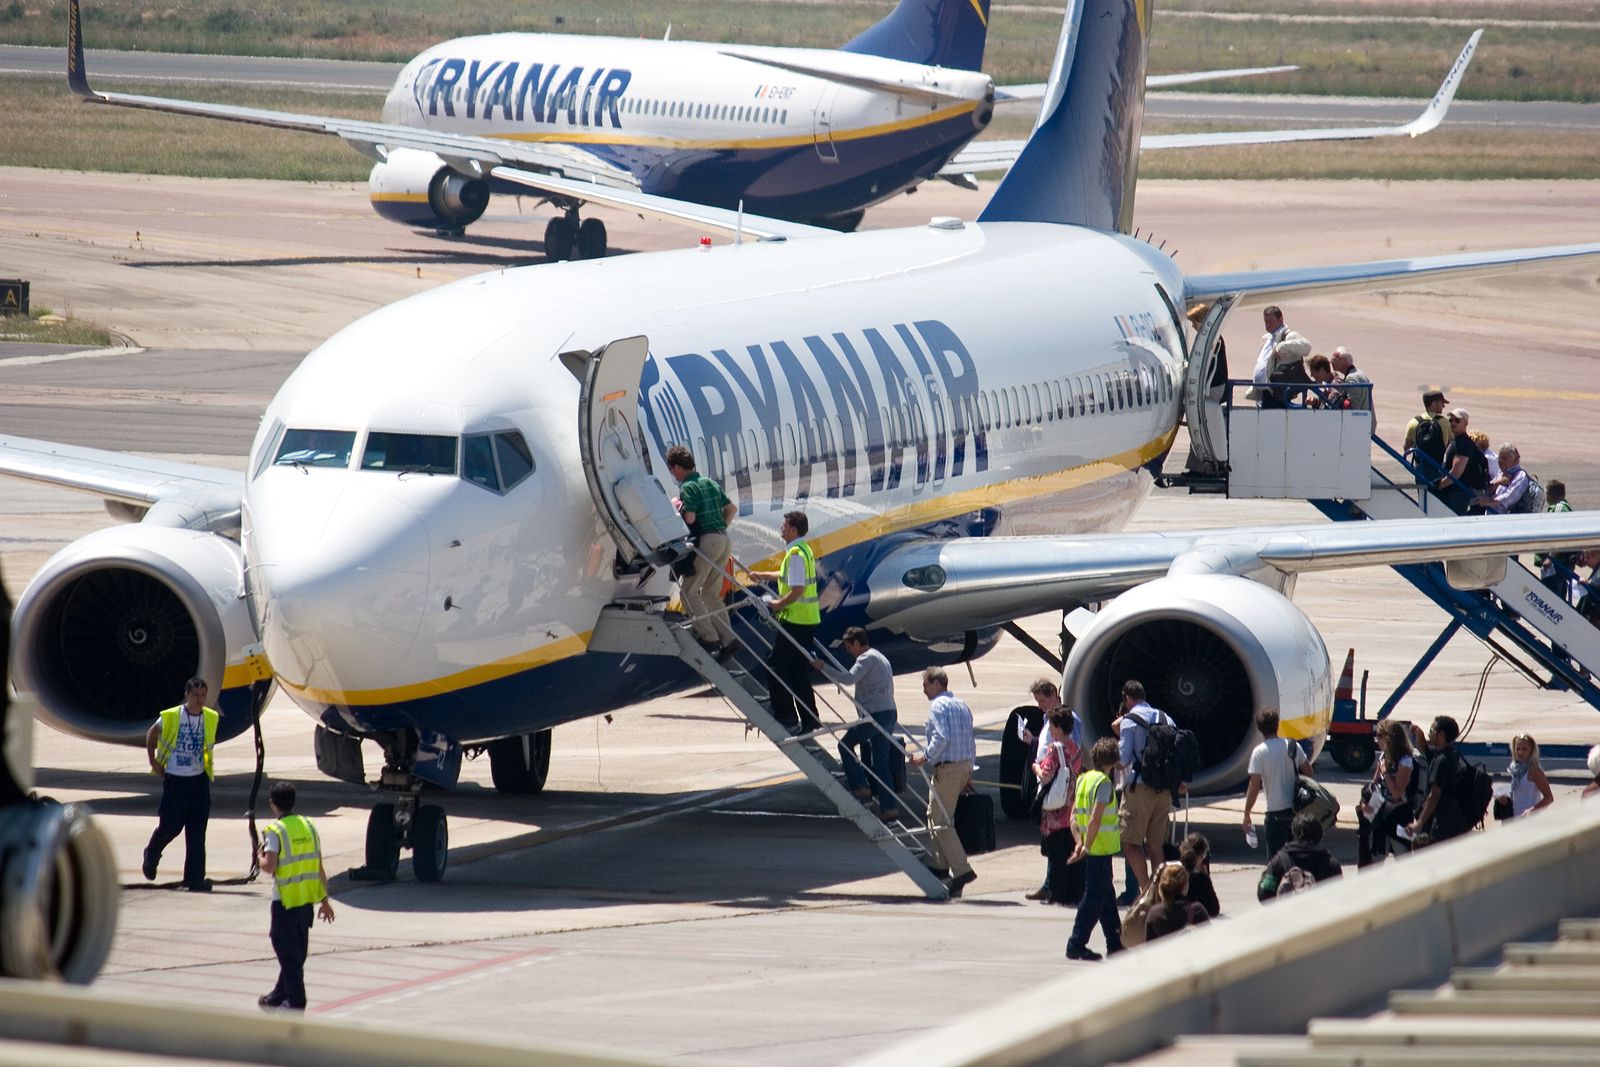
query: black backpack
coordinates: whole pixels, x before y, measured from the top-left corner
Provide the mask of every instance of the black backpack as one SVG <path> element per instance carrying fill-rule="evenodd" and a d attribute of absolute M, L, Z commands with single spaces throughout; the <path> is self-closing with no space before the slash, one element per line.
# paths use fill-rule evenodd
<path fill-rule="evenodd" d="M 1455 798 L 1460 807 L 1465 826 L 1469 829 L 1482 824 L 1491 804 L 1493 790 L 1491 777 L 1483 766 L 1461 758 L 1458 765 Z"/>
<path fill-rule="evenodd" d="M 1141 715 L 1134 718 L 1145 727 L 1145 742 L 1140 755 L 1137 769 L 1138 781 L 1148 787 L 1159 790 L 1169 790 L 1176 787 L 1181 777 L 1178 749 L 1178 730 L 1167 721 L 1153 716 L 1148 719 Z"/>
<path fill-rule="evenodd" d="M 1444 431 L 1440 426 L 1437 418 L 1424 412 L 1419 418 L 1414 438 L 1414 448 L 1416 452 L 1429 456 L 1435 463 L 1442 467 L 1447 444 Z M 1424 468 L 1423 474 L 1433 477 L 1437 475 L 1437 470 Z"/>

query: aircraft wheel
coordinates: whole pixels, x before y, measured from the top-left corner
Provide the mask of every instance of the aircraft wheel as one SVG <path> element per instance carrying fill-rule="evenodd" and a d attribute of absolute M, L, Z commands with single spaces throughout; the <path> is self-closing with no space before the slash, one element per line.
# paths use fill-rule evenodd
<path fill-rule="evenodd" d="M 585 259 L 603 258 L 607 251 L 607 230 L 602 220 L 595 218 L 583 219 L 578 229 L 577 238 L 578 258 Z"/>
<path fill-rule="evenodd" d="M 1009 717 L 1001 736 L 1001 749 L 998 774 L 1002 787 L 999 792 L 1002 811 L 1008 818 L 1021 819 L 1029 817 L 1037 786 L 1032 770 L 1034 745 L 1025 742 L 1015 733 L 1018 718 L 1030 720 L 1036 717 L 1042 719 L 1042 714 L 1035 705 L 1018 706 Z M 1021 788 L 1010 788 L 1016 784 Z"/>
<path fill-rule="evenodd" d="M 446 815 L 443 809 L 436 805 L 426 805 L 419 808 L 412 828 L 413 872 L 418 882 L 429 883 L 440 881 L 445 873 L 448 860 L 448 835 Z"/>
<path fill-rule="evenodd" d="M 573 248 L 576 237 L 573 225 L 563 216 L 555 216 L 547 224 L 544 239 L 544 245 L 547 259 L 552 262 L 572 258 Z"/>
<path fill-rule="evenodd" d="M 0 976 L 33 980 L 62 980 L 79 984 L 91 983 L 107 959 L 115 932 L 119 889 L 115 859 L 109 843 L 84 807 L 29 800 L 0 810 Z"/>
<path fill-rule="evenodd" d="M 545 730 L 529 734 L 495 741 L 488 745 L 492 781 L 497 791 L 509 794 L 536 794 L 542 791 L 547 781 L 552 745 L 551 731 Z"/>
<path fill-rule="evenodd" d="M 383 802 L 374 805 L 370 813 L 366 831 L 365 852 L 365 862 L 370 876 L 393 878 L 397 872 L 400 849 L 400 842 L 395 820 L 395 804 Z"/>
<path fill-rule="evenodd" d="M 1332 754 L 1335 761 L 1341 768 L 1353 773 L 1369 772 L 1375 761 L 1375 748 L 1370 738 L 1342 738 L 1332 746 Z"/>

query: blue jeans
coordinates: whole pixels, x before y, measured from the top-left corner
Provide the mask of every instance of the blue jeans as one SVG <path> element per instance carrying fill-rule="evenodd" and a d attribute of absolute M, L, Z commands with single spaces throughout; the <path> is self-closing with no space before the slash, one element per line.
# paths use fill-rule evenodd
<path fill-rule="evenodd" d="M 869 742 L 871 769 L 876 778 L 871 784 L 882 812 L 897 810 L 899 806 L 898 798 L 893 791 L 895 749 L 888 732 L 893 731 L 897 724 L 897 710 L 891 709 L 869 713 L 871 722 L 862 722 L 848 729 L 840 738 L 838 749 L 847 784 L 852 792 L 868 786 L 868 776 L 855 754 L 855 748 L 863 741 Z M 876 722 L 881 729 L 874 728 L 872 722 Z"/>
<path fill-rule="evenodd" d="M 1105 938 L 1107 953 L 1122 950 L 1120 917 L 1116 906 L 1113 867 L 1114 855 L 1087 855 L 1080 861 L 1084 867 L 1084 894 L 1076 915 L 1068 946 L 1079 949 L 1087 947 L 1087 939 L 1098 921 Z"/>

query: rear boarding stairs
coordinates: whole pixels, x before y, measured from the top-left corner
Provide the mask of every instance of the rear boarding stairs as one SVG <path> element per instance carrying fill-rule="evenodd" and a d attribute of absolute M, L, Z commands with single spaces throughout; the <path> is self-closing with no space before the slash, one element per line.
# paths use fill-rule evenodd
<path fill-rule="evenodd" d="M 745 719 L 748 728 L 760 731 L 853 824 L 930 899 L 945 900 L 950 891 L 934 864 L 930 833 L 950 824 L 954 813 L 941 811 L 933 828 L 915 816 L 928 809 L 931 785 L 922 767 L 909 767 L 897 818 L 886 820 L 845 785 L 842 766 L 824 743 L 863 723 L 882 729 L 853 702 L 839 710 L 817 691 L 819 728 L 795 735 L 771 713 L 769 687 L 784 684 L 765 665 L 774 642 L 794 640 L 777 625 L 763 598 L 735 583 L 731 606 L 723 606 L 743 647 L 725 664 L 698 642 L 685 615 L 667 610 L 667 598 L 659 595 L 620 599 L 603 609 L 587 646 L 593 651 L 678 658 L 709 684 Z M 652 572 L 692 552 L 697 566 L 714 565 L 690 543 L 688 530 L 651 469 L 650 450 L 638 424 L 638 385 L 648 349 L 647 338 L 635 337 L 612 342 L 595 352 L 564 352 L 562 360 L 580 382 L 580 447 L 586 479 L 602 521 L 617 545 L 620 570 L 640 574 L 642 588 Z M 864 759 L 861 764 L 870 784 L 898 792 Z M 910 743 L 892 732 L 885 731 L 901 757 Z M 801 649 L 806 658 L 831 658 L 825 650 Z"/>
<path fill-rule="evenodd" d="M 1454 516 L 1450 508 L 1430 487 L 1447 474 L 1429 456 L 1400 452 L 1373 433 L 1372 411 L 1302 407 L 1258 408 L 1250 403 L 1234 403 L 1234 390 L 1252 388 L 1253 382 L 1231 381 L 1203 405 L 1189 405 L 1193 454 L 1184 481 L 1193 492 L 1225 492 L 1231 498 L 1305 499 L 1332 521 L 1385 520 Z M 1378 711 L 1377 718 L 1387 717 L 1455 635 L 1465 629 L 1493 654 L 1483 678 L 1496 662 L 1504 662 L 1540 689 L 1570 690 L 1600 711 L 1600 629 L 1581 616 L 1564 593 L 1552 590 L 1518 558 L 1394 566 L 1395 571 L 1450 617 L 1442 631 Z M 1576 746 L 1541 746 L 1546 756 L 1581 759 L 1587 751 Z M 1565 590 L 1575 575 L 1557 560 L 1558 588 Z M 1370 390 L 1372 386 L 1343 386 L 1344 391 Z M 1313 394 L 1328 387 L 1297 387 Z M 1480 753 L 1503 753 L 1503 745 Z"/>

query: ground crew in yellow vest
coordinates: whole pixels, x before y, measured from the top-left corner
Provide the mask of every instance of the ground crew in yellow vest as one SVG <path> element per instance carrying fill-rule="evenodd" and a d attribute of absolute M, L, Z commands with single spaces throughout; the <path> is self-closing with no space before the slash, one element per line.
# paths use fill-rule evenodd
<path fill-rule="evenodd" d="M 272 991 L 257 1000 L 263 1009 L 305 1010 L 307 1001 L 303 975 L 309 947 L 309 934 L 315 914 L 331 924 L 335 916 L 329 897 L 318 832 L 308 819 L 293 813 L 297 797 L 294 784 L 280 781 L 271 787 L 268 801 L 277 820 L 264 829 L 260 854 L 260 870 L 274 877 L 271 910 L 270 940 L 279 965 L 279 977 Z"/>
<path fill-rule="evenodd" d="M 213 752 L 220 713 L 204 704 L 209 690 L 204 680 L 194 676 L 185 685 L 183 705 L 162 711 L 147 733 L 146 746 L 152 772 L 163 777 L 163 790 L 158 813 L 159 823 L 143 853 L 142 873 L 147 880 L 155 879 L 163 849 L 182 831 L 185 836 L 184 887 L 191 891 L 206 892 L 212 890 L 212 881 L 206 877 L 206 834 L 211 804 L 210 784 L 214 776 Z"/>
<path fill-rule="evenodd" d="M 1090 761 L 1092 768 L 1080 777 L 1075 794 L 1072 827 L 1077 846 L 1069 862 L 1085 864 L 1085 889 L 1065 951 L 1067 959 L 1099 961 L 1103 957 L 1088 947 L 1087 941 L 1097 920 L 1105 937 L 1107 954 L 1122 952 L 1121 924 L 1115 900 L 1113 862 L 1121 850 L 1115 789 L 1109 774 L 1120 759 L 1118 738 L 1108 736 L 1098 739 L 1091 750 Z"/>
<path fill-rule="evenodd" d="M 750 572 L 758 579 L 777 582 L 778 595 L 765 601 L 778 620 L 780 632 L 775 635 L 767 663 L 772 676 L 769 688 L 773 716 L 793 732 L 802 733 L 820 728 L 810 675 L 813 637 L 821 621 L 815 556 L 804 538 L 808 531 L 808 517 L 799 510 L 785 513 L 780 531 L 787 545 L 778 571 Z"/>

